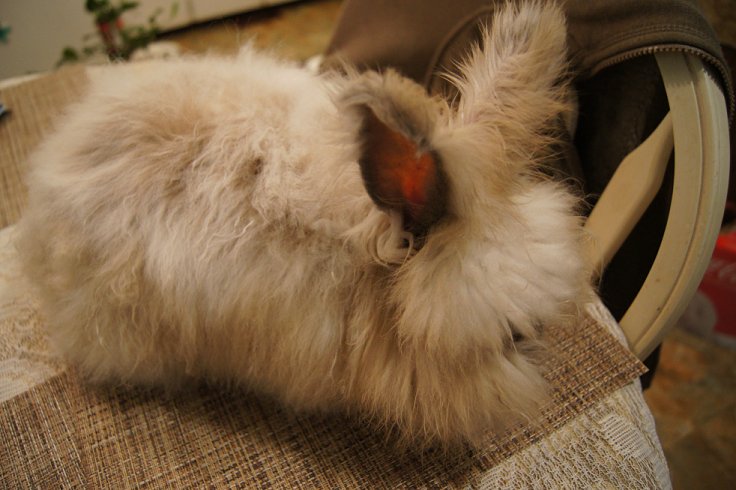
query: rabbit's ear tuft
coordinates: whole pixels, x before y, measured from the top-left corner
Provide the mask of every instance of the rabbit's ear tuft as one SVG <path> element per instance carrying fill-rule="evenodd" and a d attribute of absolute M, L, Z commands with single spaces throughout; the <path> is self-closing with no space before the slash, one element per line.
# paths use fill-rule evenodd
<path fill-rule="evenodd" d="M 370 107 L 363 105 L 360 109 L 362 117 L 362 147 L 359 161 L 363 178 L 367 191 L 376 204 L 385 209 L 400 212 L 404 221 L 404 228 L 416 236 L 426 235 L 428 229 L 445 214 L 447 201 L 447 186 L 438 155 L 397 129 L 393 129 L 378 117 Z"/>

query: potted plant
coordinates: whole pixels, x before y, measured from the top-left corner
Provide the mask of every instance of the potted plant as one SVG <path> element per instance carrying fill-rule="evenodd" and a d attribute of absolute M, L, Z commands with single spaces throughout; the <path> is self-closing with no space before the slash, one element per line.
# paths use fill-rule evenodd
<path fill-rule="evenodd" d="M 114 4 L 111 0 L 85 0 L 85 10 L 93 16 L 97 29 L 97 33 L 85 35 L 83 40 L 86 44 L 91 38 L 96 40 L 91 44 L 87 44 L 82 48 L 81 52 L 69 46 L 63 49 L 59 65 L 70 62 L 74 62 L 86 59 L 96 54 L 102 53 L 110 60 L 128 60 L 134 51 L 147 45 L 156 39 L 160 31 L 156 21 L 163 9 L 159 9 L 149 17 L 147 25 L 143 26 L 125 26 L 122 17 L 124 13 L 138 7 L 138 2 L 123 0 Z M 175 16 L 178 3 L 173 3 L 170 15 Z"/>

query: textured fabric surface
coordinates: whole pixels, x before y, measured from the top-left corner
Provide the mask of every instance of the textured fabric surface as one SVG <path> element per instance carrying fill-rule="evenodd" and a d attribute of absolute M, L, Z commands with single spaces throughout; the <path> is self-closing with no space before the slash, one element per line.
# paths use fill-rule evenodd
<path fill-rule="evenodd" d="M 11 226 L 0 234 L 0 488 L 151 487 L 253 486 L 258 487 L 354 487 L 481 486 L 496 488 L 557 487 L 559 482 L 582 488 L 598 485 L 667 487 L 667 471 L 649 414 L 635 379 L 644 369 L 615 336 L 617 328 L 604 309 L 592 306 L 588 320 L 570 327 L 551 326 L 546 330 L 554 352 L 543 367 L 554 388 L 552 400 L 539 423 L 520 426 L 503 435 L 490 435 L 479 451 L 463 450 L 451 455 L 396 453 L 384 438 L 365 424 L 336 415 L 297 415 L 260 396 L 198 385 L 176 395 L 126 386 L 91 387 L 51 354 L 33 292 L 20 277 Z M 11 222 L 22 207 L 20 177 L 26 156 L 48 126 L 51 116 L 79 94 L 85 77 L 63 72 L 32 82 L 34 86 L 11 89 L 16 111 L 23 107 L 24 124 L 13 118 L 13 133 L 2 132 L 3 168 L 14 168 L 14 183 L 5 178 L 2 183 L 3 204 L 17 210 L 4 214 Z M 46 123 L 33 120 L 35 110 Z"/>
<path fill-rule="evenodd" d="M 617 391 L 576 418 L 560 430 L 510 457 L 482 474 L 476 487 L 486 489 L 511 488 L 515 489 L 544 488 L 556 489 L 567 488 L 595 488 L 642 489 L 671 488 L 670 479 L 664 456 L 655 431 L 652 417 L 642 397 L 639 382 L 634 382 Z"/>

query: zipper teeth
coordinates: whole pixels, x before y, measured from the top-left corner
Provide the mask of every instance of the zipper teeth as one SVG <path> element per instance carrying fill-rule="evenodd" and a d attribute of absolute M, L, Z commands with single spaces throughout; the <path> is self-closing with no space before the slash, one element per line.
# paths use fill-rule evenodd
<path fill-rule="evenodd" d="M 700 49 L 681 45 L 662 45 L 658 46 L 651 46 L 634 49 L 608 59 L 600 63 L 593 71 L 597 72 L 621 62 L 629 60 L 641 56 L 659 53 L 675 52 L 691 54 L 700 58 L 706 61 L 711 65 L 716 67 L 724 83 L 725 95 L 728 102 L 728 113 L 729 123 L 733 119 L 735 103 L 733 89 L 731 83 L 730 76 L 725 70 L 720 60 L 711 54 Z"/>

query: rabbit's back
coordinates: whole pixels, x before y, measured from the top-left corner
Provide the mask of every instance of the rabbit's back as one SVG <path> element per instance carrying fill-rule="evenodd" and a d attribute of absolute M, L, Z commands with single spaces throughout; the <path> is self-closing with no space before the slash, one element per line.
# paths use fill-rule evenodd
<path fill-rule="evenodd" d="M 238 62 L 193 60 L 114 68 L 96 77 L 90 95 L 74 108 L 34 158 L 30 183 L 32 200 L 22 228 L 27 268 L 42 286 L 46 308 L 57 344 L 95 378 L 119 377 L 136 381 L 177 384 L 191 375 L 265 382 L 268 390 L 286 391 L 278 382 L 319 393 L 330 362 L 338 348 L 343 279 L 353 274 L 342 236 L 353 224 L 344 207 L 363 215 L 371 202 L 363 190 L 357 166 L 346 161 L 352 149 L 334 122 L 335 111 L 322 80 L 291 66 L 245 53 Z M 305 380 L 297 384 L 288 365 L 301 365 Z M 52 240 L 39 241 L 39 234 L 51 231 Z"/>

